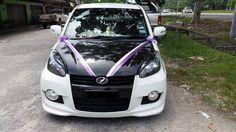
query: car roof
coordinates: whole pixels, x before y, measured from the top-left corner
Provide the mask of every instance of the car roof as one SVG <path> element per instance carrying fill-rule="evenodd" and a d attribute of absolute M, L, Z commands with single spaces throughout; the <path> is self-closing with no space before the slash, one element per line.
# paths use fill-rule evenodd
<path fill-rule="evenodd" d="M 90 4 L 82 4 L 77 6 L 77 8 L 81 8 L 79 9 L 84 8 L 117 8 L 132 9 L 140 9 L 140 7 L 138 5 L 130 4 L 114 3 L 94 3 Z"/>

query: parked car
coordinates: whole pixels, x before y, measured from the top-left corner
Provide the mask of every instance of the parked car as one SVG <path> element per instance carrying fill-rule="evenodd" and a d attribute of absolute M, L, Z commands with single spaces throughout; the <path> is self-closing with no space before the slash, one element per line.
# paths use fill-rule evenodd
<path fill-rule="evenodd" d="M 62 31 L 60 25 L 55 25 L 51 26 L 51 30 L 60 36 L 59 40 L 53 48 L 45 67 L 42 72 L 41 77 L 41 87 L 42 103 L 44 110 L 55 115 L 66 116 L 96 117 L 100 118 L 105 117 L 123 117 L 132 116 L 139 117 L 155 115 L 160 113 L 164 110 L 167 88 L 167 77 L 164 63 L 162 59 L 154 36 L 159 37 L 165 35 L 166 31 L 165 27 L 155 27 L 153 32 L 145 12 L 139 5 L 121 4 L 98 3 L 96 4 L 83 4 L 75 7 L 68 21 Z"/>
<path fill-rule="evenodd" d="M 148 3 L 143 3 L 139 5 L 145 10 L 150 21 L 151 25 L 151 26 L 155 27 L 153 26 L 160 26 L 161 24 L 161 16 L 160 9 L 152 2 Z"/>
<path fill-rule="evenodd" d="M 189 7 L 185 7 L 182 11 L 183 14 L 193 13 L 193 10 Z"/>
<path fill-rule="evenodd" d="M 43 14 L 39 16 L 40 20 L 39 18 L 40 22 L 44 28 L 47 28 L 49 24 L 50 25 L 57 24 L 61 25 L 66 22 L 66 21 L 68 17 L 69 16 L 65 14 L 63 10 L 59 9 L 52 9 L 54 10 L 50 10 L 48 14 Z"/>
<path fill-rule="evenodd" d="M 170 13 L 170 9 L 165 9 L 161 12 L 164 13 Z"/>

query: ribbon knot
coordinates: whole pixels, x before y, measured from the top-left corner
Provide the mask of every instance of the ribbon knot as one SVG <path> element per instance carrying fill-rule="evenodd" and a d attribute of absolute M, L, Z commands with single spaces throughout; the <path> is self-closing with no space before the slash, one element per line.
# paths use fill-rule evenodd
<path fill-rule="evenodd" d="M 140 44 L 129 52 L 118 61 L 110 70 L 107 74 L 106 76 L 109 77 L 114 75 L 128 60 L 138 52 L 144 47 L 148 44 L 152 44 L 155 40 L 156 39 L 152 36 L 149 36 L 145 39 L 146 41 Z M 58 39 L 60 42 L 64 42 L 68 48 L 72 51 L 75 56 L 76 60 L 80 61 L 83 66 L 87 72 L 90 76 L 96 76 L 95 74 L 87 63 L 82 56 L 68 40 L 68 37 L 64 35 L 62 35 L 58 37 Z"/>
<path fill-rule="evenodd" d="M 145 42 L 152 43 L 155 41 L 155 38 L 152 36 L 148 36 L 145 40 L 147 41 Z"/>
<path fill-rule="evenodd" d="M 144 47 L 146 46 L 144 45 L 151 44 L 155 41 L 155 40 L 153 36 L 149 36 L 147 37 L 145 42 L 140 44 L 129 52 L 118 61 L 110 70 L 107 75 L 107 77 L 114 76 L 115 73 L 132 57 L 137 53 Z"/>
<path fill-rule="evenodd" d="M 79 61 L 90 76 L 96 76 L 95 74 L 87 63 L 82 56 L 76 49 L 68 40 L 68 37 L 64 35 L 60 36 L 59 35 L 58 39 L 60 42 L 64 42 L 69 49 L 71 50 L 75 57 L 76 58 L 76 63 L 78 63 L 77 61 Z"/>
<path fill-rule="evenodd" d="M 65 42 L 63 41 L 68 40 L 68 37 L 64 35 L 62 35 L 58 37 L 58 40 L 62 42 Z"/>

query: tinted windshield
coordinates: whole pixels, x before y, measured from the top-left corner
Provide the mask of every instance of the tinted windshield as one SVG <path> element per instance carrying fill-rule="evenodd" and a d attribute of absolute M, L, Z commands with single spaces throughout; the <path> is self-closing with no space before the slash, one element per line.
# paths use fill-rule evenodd
<path fill-rule="evenodd" d="M 148 33 L 145 21 L 143 14 L 141 10 L 129 9 L 119 9 L 99 8 L 95 8 L 91 9 L 77 9 L 72 16 L 70 20 L 65 34 L 70 38 L 81 38 L 110 37 L 114 38 L 118 37 L 133 38 L 144 38 L 148 36 Z"/>

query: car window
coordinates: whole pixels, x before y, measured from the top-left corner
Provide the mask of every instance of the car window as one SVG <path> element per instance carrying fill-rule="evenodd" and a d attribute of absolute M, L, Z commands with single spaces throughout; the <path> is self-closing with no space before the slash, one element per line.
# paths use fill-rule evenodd
<path fill-rule="evenodd" d="M 147 37 L 148 33 L 148 32 L 145 21 L 144 16 L 141 10 L 129 9 L 122 9 L 98 8 L 95 8 L 91 9 L 76 9 L 69 21 L 65 34 L 70 38 L 80 38 L 103 37 L 109 37 L 116 38 L 114 37 L 136 38 L 143 38 Z"/>

